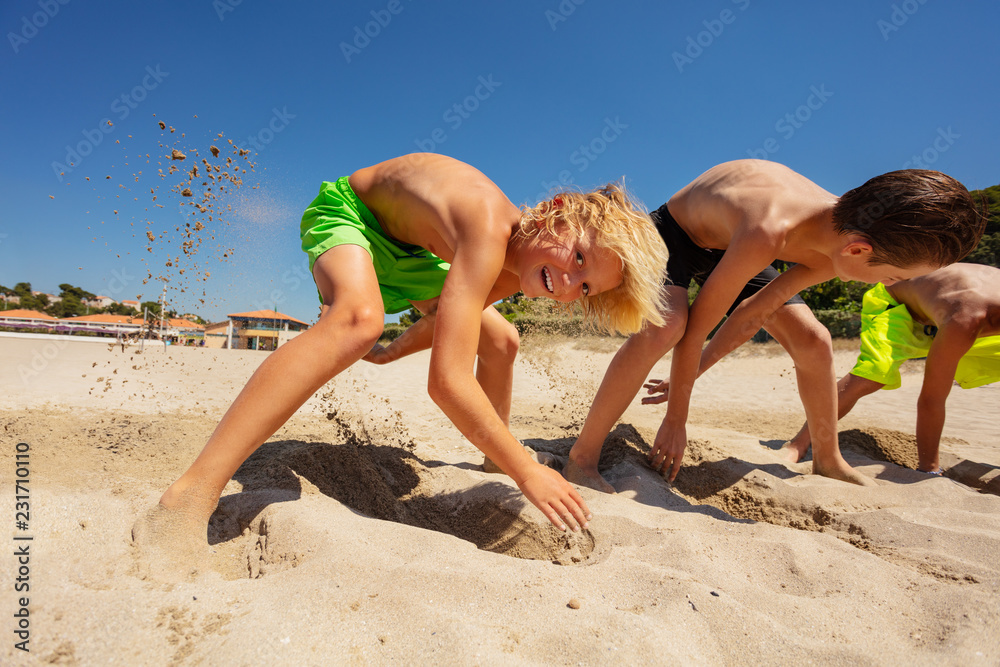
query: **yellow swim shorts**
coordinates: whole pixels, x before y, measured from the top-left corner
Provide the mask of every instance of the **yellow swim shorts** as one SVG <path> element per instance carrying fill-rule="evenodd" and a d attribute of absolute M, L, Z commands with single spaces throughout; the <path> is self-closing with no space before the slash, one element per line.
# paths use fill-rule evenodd
<path fill-rule="evenodd" d="M 879 283 L 866 292 L 863 299 L 860 354 L 851 374 L 883 384 L 886 390 L 897 389 L 901 384 L 899 368 L 905 360 L 925 357 L 933 341 L 934 329 L 914 321 L 906 306 L 895 301 L 884 285 Z M 1000 380 L 1000 335 L 978 338 L 958 364 L 955 379 L 963 389 L 973 388 Z"/>

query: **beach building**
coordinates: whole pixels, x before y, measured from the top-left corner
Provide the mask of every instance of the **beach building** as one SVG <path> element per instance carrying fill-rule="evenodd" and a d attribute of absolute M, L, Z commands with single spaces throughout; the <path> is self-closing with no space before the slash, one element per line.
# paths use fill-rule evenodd
<path fill-rule="evenodd" d="M 100 295 L 86 301 L 87 305 L 94 308 L 105 308 L 115 303 L 115 300 L 107 296 Z"/>
<path fill-rule="evenodd" d="M 125 337 L 137 334 L 141 331 L 143 321 L 141 317 L 134 317 L 122 315 L 104 314 L 97 314 L 63 318 L 58 320 L 56 329 L 61 333 L 86 333 L 106 336 Z"/>
<path fill-rule="evenodd" d="M 207 325 L 204 330 L 205 347 L 232 349 L 274 350 L 310 326 L 305 322 L 273 310 L 258 310 L 227 315 L 228 320 Z"/>
<path fill-rule="evenodd" d="M 11 309 L 13 310 L 0 311 L 0 328 L 8 328 L 23 331 L 48 331 L 52 330 L 58 321 L 55 317 L 39 311 L 23 309 Z"/>
<path fill-rule="evenodd" d="M 135 300 L 124 300 L 120 302 L 123 306 L 131 307 L 134 311 L 139 312 L 141 311 L 141 305 L 139 301 Z"/>
<path fill-rule="evenodd" d="M 200 346 L 204 344 L 205 327 L 184 318 L 170 318 L 166 323 L 170 325 L 164 331 L 164 338 L 174 343 L 189 346 Z"/>
<path fill-rule="evenodd" d="M 7 295 L 5 294 L 0 294 L 0 299 L 4 304 L 5 308 L 12 304 L 15 305 L 19 305 L 20 301 L 20 297 L 14 294 Z"/>
<path fill-rule="evenodd" d="M 49 304 L 53 304 L 61 302 L 62 298 L 63 297 L 59 296 L 35 290 L 31 292 L 33 296 L 38 297 L 44 296 Z"/>

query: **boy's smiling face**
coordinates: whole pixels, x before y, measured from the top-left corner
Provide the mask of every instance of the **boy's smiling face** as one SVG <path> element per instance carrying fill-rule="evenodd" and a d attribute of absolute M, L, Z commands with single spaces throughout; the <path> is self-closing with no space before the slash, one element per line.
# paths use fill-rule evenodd
<path fill-rule="evenodd" d="M 529 297 L 544 296 L 562 302 L 569 302 L 584 296 L 593 296 L 617 287 L 622 283 L 621 262 L 615 254 L 608 250 L 597 246 L 594 240 L 596 233 L 594 229 L 589 229 L 583 236 L 571 237 L 565 225 L 556 225 L 557 232 L 568 232 L 554 236 L 543 230 L 537 235 L 528 239 L 517 251 L 516 266 L 522 292 Z"/>

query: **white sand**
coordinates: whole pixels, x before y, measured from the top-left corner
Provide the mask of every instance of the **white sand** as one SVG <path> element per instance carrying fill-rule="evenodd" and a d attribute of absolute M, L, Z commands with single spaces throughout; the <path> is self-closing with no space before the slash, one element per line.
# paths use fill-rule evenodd
<path fill-rule="evenodd" d="M 842 425 L 846 458 L 879 485 L 868 489 L 807 475 L 810 464 L 783 465 L 771 449 L 796 431 L 802 420 L 790 360 L 765 348 L 745 348 L 707 373 L 695 388 L 685 466 L 673 487 L 641 463 L 664 409 L 633 404 L 605 446 L 606 476 L 619 491 L 615 497 L 582 490 L 595 517 L 585 535 L 566 536 L 553 529 L 505 477 L 480 471 L 481 458 L 426 396 L 426 353 L 384 367 L 356 366 L 319 393 L 236 473 L 209 527 L 212 552 L 189 582 L 160 584 L 130 542 L 130 525 L 194 459 L 224 410 L 266 353 L 192 349 L 121 350 L 75 342 L 56 349 L 44 341 L 0 339 L 1 499 L 10 528 L 0 565 L 1 664 L 520 664 L 748 664 L 835 663 L 996 665 L 1000 660 L 1000 449 L 996 416 L 1000 385 L 951 393 L 942 460 L 959 480 L 931 478 L 878 458 L 905 462 L 911 456 L 919 366 L 904 377 L 904 388 L 864 399 Z M 512 424 L 513 433 L 537 448 L 564 454 L 577 433 L 611 355 L 567 342 L 527 342 L 517 367 Z M 30 655 L 14 649 L 17 565 L 14 559 L 14 455 L 16 442 L 30 443 Z M 837 353 L 837 372 L 851 368 L 853 353 Z"/>

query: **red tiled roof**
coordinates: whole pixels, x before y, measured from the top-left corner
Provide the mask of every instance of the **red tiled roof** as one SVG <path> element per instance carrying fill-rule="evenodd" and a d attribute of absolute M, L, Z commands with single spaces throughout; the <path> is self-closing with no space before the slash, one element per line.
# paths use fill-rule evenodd
<path fill-rule="evenodd" d="M 172 318 L 168 320 L 171 327 L 184 328 L 204 329 L 204 326 L 190 321 L 186 319 L 180 318 Z"/>
<path fill-rule="evenodd" d="M 260 319 L 269 319 L 295 322 L 309 327 L 307 323 L 290 316 L 281 313 L 273 310 L 258 310 L 241 313 L 228 314 L 227 317 L 232 318 L 237 317 L 241 318 Z"/>
<path fill-rule="evenodd" d="M 57 318 L 39 311 L 24 309 L 13 309 L 15 310 L 0 311 L 0 318 L 38 319 L 47 320 L 56 320 Z"/>
<path fill-rule="evenodd" d="M 130 316 L 107 314 L 90 315 L 61 318 L 62 321 L 75 322 L 113 323 L 120 324 L 138 324 L 142 322 L 141 318 L 137 318 Z"/>

